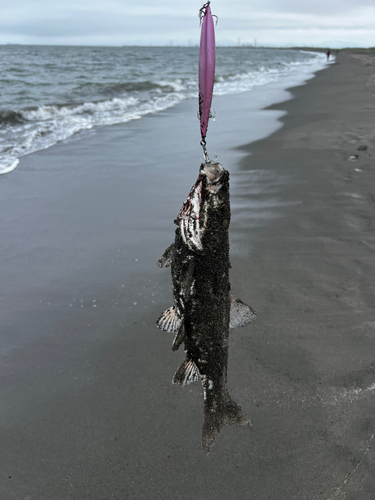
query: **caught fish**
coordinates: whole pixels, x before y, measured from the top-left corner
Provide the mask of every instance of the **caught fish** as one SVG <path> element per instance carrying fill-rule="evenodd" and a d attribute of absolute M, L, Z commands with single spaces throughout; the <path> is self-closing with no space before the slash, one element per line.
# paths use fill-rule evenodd
<path fill-rule="evenodd" d="M 210 162 L 201 164 L 198 178 L 182 207 L 175 222 L 177 226 L 174 243 L 168 247 L 157 263 L 159 267 L 171 267 L 174 301 L 174 305 L 161 314 L 156 325 L 161 329 L 175 334 L 172 349 L 177 350 L 184 342 L 186 357 L 173 377 L 173 383 L 182 386 L 201 380 L 204 393 L 204 419 L 202 431 L 202 447 L 209 454 L 222 425 L 252 425 L 238 404 L 231 399 L 227 386 L 228 341 L 229 329 L 247 325 L 256 318 L 256 313 L 247 305 L 230 294 L 229 269 L 229 235 L 230 213 L 229 190 L 229 174 L 218 162 Z"/>
<path fill-rule="evenodd" d="M 213 20 L 208 1 L 200 10 L 200 15 L 202 23 L 199 58 L 199 109 L 198 114 L 200 121 L 201 138 L 204 144 L 207 131 L 208 123 L 211 114 L 210 110 L 211 106 L 213 92 L 215 71 L 215 37 Z"/>

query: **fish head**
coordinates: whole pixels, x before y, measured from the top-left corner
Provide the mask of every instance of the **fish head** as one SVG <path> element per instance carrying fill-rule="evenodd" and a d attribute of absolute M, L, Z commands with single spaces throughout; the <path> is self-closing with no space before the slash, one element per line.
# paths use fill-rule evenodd
<path fill-rule="evenodd" d="M 205 177 L 204 187 L 211 193 L 217 194 L 223 185 L 227 184 L 229 179 L 229 175 L 227 171 L 223 168 L 221 164 L 217 162 L 209 162 L 201 165 L 201 174 L 204 180 Z"/>
<path fill-rule="evenodd" d="M 187 198 L 183 205 L 175 222 L 180 228 L 182 237 L 184 241 L 188 246 L 190 250 L 197 251 L 202 251 L 204 248 L 202 241 L 203 236 L 207 230 L 210 220 L 218 215 L 221 220 L 222 218 L 220 207 L 227 207 L 226 212 L 229 216 L 226 217 L 227 223 L 224 220 L 224 225 L 229 226 L 230 215 L 229 204 L 229 173 L 217 162 L 209 162 L 201 164 L 198 179 L 191 189 Z M 217 223 L 215 227 L 219 227 Z"/>

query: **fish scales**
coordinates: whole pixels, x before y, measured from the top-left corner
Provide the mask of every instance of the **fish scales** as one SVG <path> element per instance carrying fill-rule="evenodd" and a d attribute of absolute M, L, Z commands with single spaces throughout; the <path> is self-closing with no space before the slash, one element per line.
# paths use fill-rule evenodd
<path fill-rule="evenodd" d="M 219 163 L 210 162 L 201 165 L 197 181 L 192 188 L 175 222 L 177 226 L 174 243 L 165 251 L 158 263 L 159 267 L 171 267 L 174 301 L 174 305 L 160 316 L 157 322 L 158 328 L 175 333 L 172 349 L 176 351 L 184 341 L 186 358 L 174 376 L 173 383 L 180 385 L 185 385 L 198 380 L 202 382 L 204 394 L 204 420 L 202 432 L 202 445 L 207 454 L 214 444 L 216 436 L 223 425 L 250 425 L 250 422 L 239 406 L 230 397 L 227 386 L 228 341 L 229 329 L 238 326 L 244 326 L 254 320 L 256 315 L 252 309 L 241 301 L 230 295 L 229 271 L 230 267 L 229 252 L 229 227 L 230 221 L 229 174 Z"/>

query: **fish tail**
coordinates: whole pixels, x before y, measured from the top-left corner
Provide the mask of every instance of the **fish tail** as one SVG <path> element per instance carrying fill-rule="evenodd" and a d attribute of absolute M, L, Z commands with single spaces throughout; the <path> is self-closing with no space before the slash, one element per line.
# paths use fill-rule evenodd
<path fill-rule="evenodd" d="M 226 425 L 251 426 L 252 425 L 251 421 L 242 410 L 240 406 L 236 402 L 232 400 L 228 393 L 226 395 L 220 405 L 213 405 L 205 404 L 204 415 L 204 421 L 202 429 L 202 446 L 207 455 L 209 454 L 215 442 L 217 436 L 223 426 Z"/>
<path fill-rule="evenodd" d="M 251 421 L 242 410 L 240 406 L 236 402 L 231 399 L 229 395 L 224 405 L 223 420 L 224 425 L 252 426 Z"/>
<path fill-rule="evenodd" d="M 202 445 L 203 449 L 207 455 L 211 452 L 213 446 L 214 446 L 217 435 L 220 431 L 222 426 L 224 425 L 222 419 L 218 415 L 212 414 L 205 408 L 204 416 L 204 420 L 202 430 Z"/>

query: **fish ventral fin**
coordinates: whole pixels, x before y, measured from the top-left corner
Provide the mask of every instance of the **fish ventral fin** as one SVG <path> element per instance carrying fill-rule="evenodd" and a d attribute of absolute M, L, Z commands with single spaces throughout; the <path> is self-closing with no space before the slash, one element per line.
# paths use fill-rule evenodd
<path fill-rule="evenodd" d="M 171 266 L 174 253 L 175 249 L 175 246 L 173 242 L 164 252 L 160 259 L 156 263 L 158 267 L 162 268 Z"/>
<path fill-rule="evenodd" d="M 177 310 L 176 306 L 172 306 L 162 313 L 158 319 L 156 323 L 161 330 L 166 331 L 172 333 L 176 333 L 179 331 L 182 321 Z"/>
<path fill-rule="evenodd" d="M 173 380 L 173 384 L 178 385 L 184 386 L 189 384 L 193 382 L 199 381 L 200 377 L 199 371 L 194 361 L 190 359 L 186 359 L 181 365 L 175 374 Z"/>
<path fill-rule="evenodd" d="M 245 326 L 250 323 L 256 319 L 257 315 L 253 309 L 249 306 L 243 302 L 232 295 L 230 295 L 230 316 L 229 327 L 232 329 Z"/>

